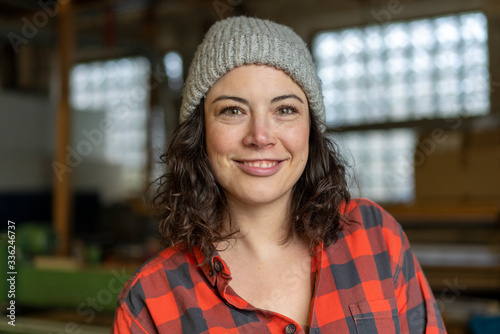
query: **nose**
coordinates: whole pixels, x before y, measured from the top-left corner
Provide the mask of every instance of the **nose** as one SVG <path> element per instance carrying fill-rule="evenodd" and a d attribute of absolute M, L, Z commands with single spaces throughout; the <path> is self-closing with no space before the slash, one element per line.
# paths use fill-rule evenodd
<path fill-rule="evenodd" d="M 266 113 L 254 113 L 249 121 L 248 126 L 247 133 L 243 140 L 244 145 L 251 147 L 260 149 L 264 149 L 275 145 L 277 140 L 276 139 L 274 131 L 271 117 Z"/>

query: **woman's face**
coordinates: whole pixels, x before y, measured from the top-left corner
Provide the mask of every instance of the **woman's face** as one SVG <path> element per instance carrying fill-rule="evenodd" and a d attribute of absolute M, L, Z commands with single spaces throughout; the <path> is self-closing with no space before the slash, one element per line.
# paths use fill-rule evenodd
<path fill-rule="evenodd" d="M 292 189 L 304 170 L 308 157 L 308 147 L 310 124 L 308 103 L 304 92 L 287 74 L 280 70 L 264 65 L 245 65 L 231 70 L 216 82 L 206 95 L 205 104 L 206 141 L 208 157 L 216 177 L 224 190 L 229 203 L 267 204 L 283 200 L 290 201 Z"/>

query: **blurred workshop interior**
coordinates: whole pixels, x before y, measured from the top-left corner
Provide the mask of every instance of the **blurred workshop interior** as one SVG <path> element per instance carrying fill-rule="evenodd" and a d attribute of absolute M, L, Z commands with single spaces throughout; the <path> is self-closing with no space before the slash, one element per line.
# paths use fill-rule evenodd
<path fill-rule="evenodd" d="M 207 28 L 217 20 L 236 15 L 257 16 L 289 25 L 306 41 L 314 57 L 322 83 L 327 115 L 328 134 L 337 142 L 352 169 L 351 188 L 355 196 L 369 198 L 383 205 L 402 225 L 431 285 L 449 333 L 499 333 L 500 311 L 500 0 L 276 0 L 0 0 L 0 252 L 1 310 L 0 333 L 109 333 L 117 296 L 127 279 L 143 262 L 162 248 L 157 232 L 158 218 L 150 208 L 155 186 L 147 187 L 164 172 L 160 157 L 178 121 L 181 92 L 189 63 Z M 9 226 L 15 226 L 16 326 L 8 326 L 9 304 L 8 264 Z"/>

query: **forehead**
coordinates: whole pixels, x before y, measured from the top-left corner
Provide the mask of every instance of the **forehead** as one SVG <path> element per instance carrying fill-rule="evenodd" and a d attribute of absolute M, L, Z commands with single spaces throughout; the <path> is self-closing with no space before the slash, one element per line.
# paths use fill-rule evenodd
<path fill-rule="evenodd" d="M 228 72 L 217 81 L 209 90 L 206 95 L 209 100 L 211 95 L 224 93 L 225 94 L 230 93 L 247 95 L 272 96 L 276 96 L 287 92 L 299 95 L 306 100 L 306 96 L 299 85 L 286 73 L 279 69 L 265 65 L 255 65 L 243 65 L 235 68 Z"/>

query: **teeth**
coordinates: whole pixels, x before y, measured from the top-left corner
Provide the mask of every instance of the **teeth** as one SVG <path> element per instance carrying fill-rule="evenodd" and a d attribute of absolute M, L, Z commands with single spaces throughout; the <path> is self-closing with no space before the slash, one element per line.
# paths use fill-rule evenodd
<path fill-rule="evenodd" d="M 271 168 L 277 165 L 278 161 L 260 162 L 249 162 L 243 161 L 243 164 L 247 165 L 247 166 L 263 168 Z"/>

